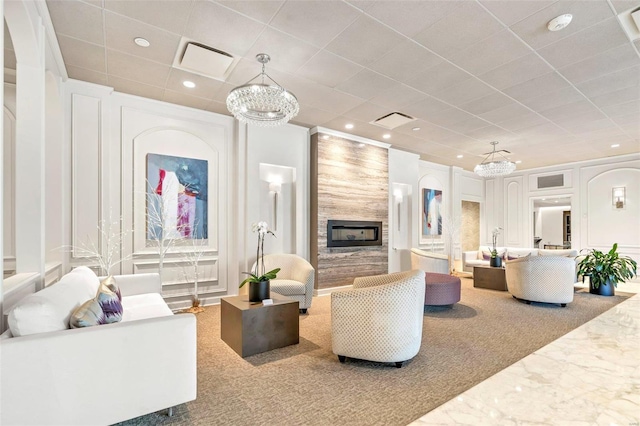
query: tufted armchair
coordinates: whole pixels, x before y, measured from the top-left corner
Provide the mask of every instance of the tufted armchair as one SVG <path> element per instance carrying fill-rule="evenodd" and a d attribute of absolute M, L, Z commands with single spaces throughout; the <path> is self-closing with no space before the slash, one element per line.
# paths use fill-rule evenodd
<path fill-rule="evenodd" d="M 558 303 L 563 307 L 573 301 L 574 287 L 576 280 L 576 266 L 575 261 L 572 257 L 550 256 L 529 256 L 505 262 L 505 273 L 508 290 L 516 299 L 524 300 L 527 304 L 531 302 Z"/>
<path fill-rule="evenodd" d="M 449 265 L 449 257 L 445 254 L 430 252 L 415 248 L 411 248 L 411 269 L 420 269 L 426 272 L 449 274 L 450 270 Z"/>
<path fill-rule="evenodd" d="M 277 274 L 277 278 L 271 281 L 270 287 L 271 291 L 282 295 L 299 302 L 299 308 L 301 313 L 306 313 L 312 302 L 315 278 L 315 271 L 311 264 L 301 257 L 294 254 L 270 254 L 264 256 L 265 269 L 268 271 L 277 268 L 281 268 L 281 271 Z M 254 263 L 252 270 L 256 267 Z"/>
<path fill-rule="evenodd" d="M 384 275 L 356 278 L 352 289 L 331 292 L 332 349 L 342 363 L 347 357 L 380 362 L 394 362 L 399 369 L 403 362 L 412 358 L 418 353 L 421 344 L 425 288 L 424 273 L 421 269 Z"/>

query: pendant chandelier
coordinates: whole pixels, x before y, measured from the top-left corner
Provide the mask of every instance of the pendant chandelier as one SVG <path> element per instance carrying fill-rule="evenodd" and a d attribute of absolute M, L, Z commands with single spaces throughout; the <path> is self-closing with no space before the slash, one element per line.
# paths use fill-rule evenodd
<path fill-rule="evenodd" d="M 482 163 L 475 166 L 474 171 L 477 174 L 482 177 L 494 177 L 507 175 L 516 170 L 516 164 L 508 160 L 502 153 L 496 150 L 497 141 L 494 141 L 490 143 L 493 145 L 493 151 L 487 154 Z M 498 160 L 494 159 L 497 152 L 503 159 L 498 158 Z M 489 162 L 489 157 L 491 157 Z"/>
<path fill-rule="evenodd" d="M 255 57 L 262 65 L 262 72 L 243 85 L 235 88 L 229 94 L 226 101 L 228 109 L 239 121 L 265 127 L 277 126 L 285 124 L 299 113 L 299 104 L 294 94 L 286 90 L 265 73 L 265 64 L 270 61 L 270 56 L 261 52 Z M 260 77 L 262 77 L 260 83 L 251 83 Z M 265 82 L 265 77 L 273 83 Z"/>

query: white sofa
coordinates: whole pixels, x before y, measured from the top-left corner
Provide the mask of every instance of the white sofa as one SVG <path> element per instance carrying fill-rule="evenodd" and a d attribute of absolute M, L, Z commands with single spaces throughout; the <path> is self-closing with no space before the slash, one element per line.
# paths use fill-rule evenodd
<path fill-rule="evenodd" d="M 414 270 L 420 269 L 426 272 L 450 274 L 449 259 L 447 255 L 440 253 L 429 252 L 415 248 L 411 248 L 411 269 Z"/>
<path fill-rule="evenodd" d="M 59 282 L 18 302 L 9 314 L 10 329 L 0 336 L 0 425 L 108 425 L 191 401 L 196 398 L 196 322 L 193 314 L 174 315 L 161 297 L 161 282 L 158 274 L 116 276 L 116 282 L 122 292 L 123 318 L 121 322 L 84 328 L 67 329 L 71 311 L 95 295 L 100 281 L 88 268 L 80 267 L 64 276 Z"/>
<path fill-rule="evenodd" d="M 527 256 L 558 256 L 575 258 L 578 254 L 578 250 L 568 249 L 548 249 L 526 248 L 500 247 L 495 247 L 499 255 L 505 260 L 511 260 Z M 487 246 L 481 246 L 476 250 L 463 252 L 463 271 L 472 273 L 475 266 L 489 266 L 489 261 L 486 257 L 490 252 L 493 247 Z"/>

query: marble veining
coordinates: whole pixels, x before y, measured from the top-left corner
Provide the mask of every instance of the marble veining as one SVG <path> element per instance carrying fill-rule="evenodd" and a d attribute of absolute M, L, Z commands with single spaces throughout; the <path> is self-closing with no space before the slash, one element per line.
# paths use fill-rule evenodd
<path fill-rule="evenodd" d="M 369 145 L 360 144 L 350 140 L 328 135 L 313 134 L 312 138 L 311 191 L 311 228 L 313 233 L 311 237 L 311 262 L 316 270 L 316 289 L 350 285 L 356 277 L 388 273 L 388 149 Z M 339 220 L 382 221 L 382 246 L 334 247 L 327 247 L 327 222 L 332 219 Z"/>
<path fill-rule="evenodd" d="M 638 425 L 640 420 L 640 294 L 632 297 L 472 388 L 415 421 L 410 425 L 553 425 L 560 424 L 583 425 Z"/>

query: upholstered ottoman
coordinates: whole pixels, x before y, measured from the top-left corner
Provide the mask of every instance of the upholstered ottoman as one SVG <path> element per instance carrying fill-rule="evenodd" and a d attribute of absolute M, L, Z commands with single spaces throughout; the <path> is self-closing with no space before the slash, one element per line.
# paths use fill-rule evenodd
<path fill-rule="evenodd" d="M 425 305 L 435 306 L 448 305 L 452 305 L 460 301 L 461 295 L 461 280 L 457 277 L 445 274 L 425 272 Z"/>

